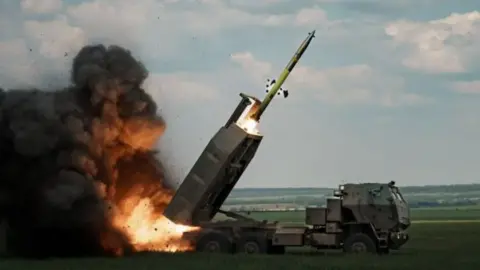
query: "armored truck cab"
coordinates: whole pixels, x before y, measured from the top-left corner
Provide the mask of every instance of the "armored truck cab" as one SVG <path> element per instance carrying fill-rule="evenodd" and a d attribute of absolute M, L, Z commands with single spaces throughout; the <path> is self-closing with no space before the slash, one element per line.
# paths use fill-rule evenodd
<path fill-rule="evenodd" d="M 334 191 L 334 198 L 327 199 L 326 207 L 316 208 L 307 208 L 305 212 L 305 226 L 286 226 L 276 222 L 258 221 L 237 215 L 226 213 L 237 220 L 210 222 L 201 223 L 202 229 L 184 235 L 192 241 L 198 251 L 221 252 L 269 253 L 274 254 L 283 253 L 286 247 L 310 246 L 319 249 L 341 249 L 345 252 L 354 253 L 364 252 L 384 254 L 393 249 L 398 249 L 408 241 L 408 235 L 405 230 L 410 226 L 410 218 L 408 206 L 394 182 L 386 183 L 347 184 Z"/>
<path fill-rule="evenodd" d="M 379 183 L 347 184 L 340 186 L 334 193 L 335 198 L 327 199 L 326 208 L 306 208 L 305 224 L 310 227 L 305 229 L 305 241 L 314 247 L 341 248 L 348 252 L 357 252 L 362 251 L 386 253 L 391 249 L 398 249 L 409 240 L 406 230 L 410 225 L 410 216 L 408 204 L 393 181 L 387 184 Z"/>

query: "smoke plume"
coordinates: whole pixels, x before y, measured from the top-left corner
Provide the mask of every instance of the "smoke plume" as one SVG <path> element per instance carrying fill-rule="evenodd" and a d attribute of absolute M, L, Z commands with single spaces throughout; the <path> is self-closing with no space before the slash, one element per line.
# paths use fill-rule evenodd
<path fill-rule="evenodd" d="M 135 59 L 128 50 L 117 46 L 96 45 L 83 47 L 73 61 L 71 72 L 71 87 L 55 91 L 42 91 L 38 89 L 13 89 L 0 91 L 0 196 L 1 218 L 8 223 L 8 239 L 9 251 L 21 256 L 70 256 L 107 254 L 130 250 L 129 240 L 109 221 L 111 214 L 126 195 L 140 185 L 154 188 L 143 189 L 147 196 L 162 194 L 165 198 L 157 207 L 162 208 L 171 195 L 161 183 L 164 177 L 161 165 L 154 157 L 152 150 L 165 128 L 165 121 L 157 113 L 157 105 L 140 86 L 149 74 L 143 64 Z"/>

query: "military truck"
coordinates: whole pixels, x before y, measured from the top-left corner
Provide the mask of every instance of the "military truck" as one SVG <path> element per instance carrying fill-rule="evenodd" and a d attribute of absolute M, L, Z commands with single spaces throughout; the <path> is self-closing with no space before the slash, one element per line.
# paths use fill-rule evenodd
<path fill-rule="evenodd" d="M 406 231 L 410 224 L 409 207 L 393 181 L 387 184 L 381 183 L 346 184 L 334 191 L 334 198 L 327 199 L 326 207 L 310 207 L 305 210 L 305 225 L 299 226 L 290 226 L 282 225 L 277 222 L 259 221 L 237 214 L 225 211 L 219 212 L 235 219 L 200 224 L 201 230 L 184 235 L 193 242 L 197 251 L 232 253 L 236 252 L 280 254 L 285 252 L 286 247 L 308 246 L 319 249 L 343 249 L 344 252 L 355 253 L 363 252 L 385 254 L 392 250 L 398 249 L 408 241 L 409 237 Z"/>
<path fill-rule="evenodd" d="M 223 211 L 221 207 L 254 156 L 263 138 L 257 129 L 252 129 L 248 118 L 258 109 L 260 101 L 254 97 L 241 93 L 242 99 L 226 123 L 212 138 L 176 192 L 163 214 L 174 223 L 201 227 L 198 231 L 186 233 L 184 236 L 192 241 L 198 251 L 260 253 L 283 253 L 286 247 L 297 246 L 309 246 L 317 248 L 343 249 L 348 252 L 364 252 L 387 253 L 392 249 L 397 249 L 408 240 L 408 235 L 405 231 L 410 225 L 408 206 L 394 182 L 384 183 L 345 184 L 335 191 L 332 198 L 328 199 L 325 208 L 306 208 L 305 226 L 287 226 L 276 222 L 260 221 L 233 212 Z M 214 221 L 216 213 L 223 213 L 234 220 Z"/>

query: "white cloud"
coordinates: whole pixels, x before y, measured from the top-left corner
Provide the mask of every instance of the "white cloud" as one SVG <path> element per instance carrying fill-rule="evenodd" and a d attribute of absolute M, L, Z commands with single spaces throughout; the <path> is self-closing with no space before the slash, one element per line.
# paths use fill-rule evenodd
<path fill-rule="evenodd" d="M 469 94 L 480 94 L 480 80 L 476 80 L 474 81 L 467 81 L 457 82 L 453 83 L 451 87 L 455 92 Z"/>
<path fill-rule="evenodd" d="M 477 58 L 480 54 L 480 20 L 480 14 L 477 10 L 472 12 L 461 14 L 453 13 L 449 16 L 442 19 L 426 22 L 398 21 L 388 24 L 385 28 L 385 33 L 393 38 L 397 44 L 406 45 L 412 50 L 403 61 L 404 65 L 410 68 L 431 73 L 452 73 L 465 71 L 474 64 L 478 63 Z"/>
<path fill-rule="evenodd" d="M 217 98 L 218 89 L 215 86 L 215 84 L 211 77 L 205 74 L 198 74 L 186 72 L 175 72 L 177 73 L 155 74 L 150 74 L 143 86 L 146 90 L 156 100 L 174 99 L 177 101 L 214 99 Z"/>
<path fill-rule="evenodd" d="M 408 93 L 403 90 L 403 80 L 383 73 L 375 70 L 367 65 L 353 65 L 336 68 L 322 69 L 317 69 L 300 65 L 297 65 L 288 79 L 288 88 L 293 91 L 304 91 L 307 95 L 312 96 L 324 102 L 337 104 L 356 103 L 364 104 L 373 103 L 379 104 L 383 106 L 395 106 L 411 104 L 428 101 L 420 96 L 412 93 Z M 232 61 L 240 65 L 245 72 L 258 84 L 262 82 L 274 73 L 273 67 L 270 63 L 256 59 L 250 52 L 239 52 L 231 56 Z"/>
<path fill-rule="evenodd" d="M 55 88 L 65 86 L 68 82 L 69 78 L 68 74 L 72 58 L 87 41 L 84 31 L 80 28 L 69 25 L 65 18 L 60 17 L 56 20 L 44 21 L 25 21 L 20 29 L 25 36 L 14 39 L 0 42 L 0 79 L 1 87 L 9 88 L 14 87 L 26 87 Z"/>
<path fill-rule="evenodd" d="M 229 1 L 232 5 L 236 6 L 249 7 L 264 7 L 272 5 L 281 3 L 282 2 L 287 2 L 291 0 L 231 0 Z"/>
<path fill-rule="evenodd" d="M 260 82 L 264 80 L 268 77 L 272 75 L 271 73 L 273 70 L 271 63 L 260 61 L 255 58 L 252 53 L 248 52 L 239 52 L 231 55 L 231 60 L 237 64 L 241 65 L 242 69 L 250 75 L 256 82 Z"/>
<path fill-rule="evenodd" d="M 162 11 L 164 7 L 161 3 L 150 0 L 143 0 L 133 1 L 119 0 L 115 1 L 109 0 L 96 0 L 83 2 L 77 5 L 72 5 L 67 8 L 66 14 L 73 23 L 80 26 L 85 29 L 95 38 L 98 36 L 108 36 L 129 35 L 136 30 L 140 33 L 144 33 L 144 29 L 147 27 L 149 22 L 157 18 L 157 16 L 153 16 L 156 11 Z M 162 15 L 161 12 L 158 16 Z"/>
<path fill-rule="evenodd" d="M 212 33 L 224 29 L 247 26 L 262 26 L 266 27 L 289 26 L 306 26 L 318 24 L 327 21 L 326 15 L 324 11 L 317 7 L 308 9 L 306 8 L 294 13 L 277 14 L 269 13 L 252 13 L 245 10 L 233 7 L 220 0 L 202 0 L 201 12 L 179 12 L 175 15 L 180 20 L 191 30 L 195 32 L 208 33 Z"/>
<path fill-rule="evenodd" d="M 52 13 L 61 9 L 62 7 L 62 0 L 21 0 L 21 7 L 24 12 L 29 13 L 40 13 L 38 14 Z"/>
<path fill-rule="evenodd" d="M 59 51 L 61 46 L 74 47 L 74 44 L 98 42 L 109 44 L 113 43 L 130 48 L 137 51 L 144 49 L 155 52 L 160 55 L 170 55 L 176 53 L 178 39 L 190 36 L 211 36 L 223 30 L 230 30 L 242 27 L 310 27 L 329 23 L 324 11 L 317 7 L 301 9 L 297 12 L 279 14 L 266 11 L 262 13 L 252 12 L 233 6 L 222 0 L 168 0 L 159 1 L 153 0 L 88 0 L 77 4 L 65 4 L 64 11 L 57 14 L 55 21 L 48 24 L 42 21 L 31 21 L 26 25 L 27 35 L 33 35 L 36 40 L 42 40 L 43 50 L 47 52 L 52 56 L 53 51 Z M 45 1 L 26 2 L 33 8 L 33 2 L 42 7 L 48 4 L 53 7 L 53 2 Z M 33 31 L 33 27 L 39 28 L 43 36 Z M 167 38 L 158 39 L 159 36 Z M 47 48 L 53 45 L 52 49 Z"/>
<path fill-rule="evenodd" d="M 0 87 L 8 88 L 15 87 L 30 86 L 34 84 L 38 78 L 37 78 L 32 61 L 29 56 L 29 51 L 23 39 L 14 39 L 12 40 L 0 42 Z"/>
<path fill-rule="evenodd" d="M 15 65 L 3 66 L 11 70 L 2 73 L 2 81 L 29 83 L 51 87 L 52 77 L 64 79 L 56 81 L 55 87 L 60 86 L 68 81 L 68 70 L 72 58 L 83 45 L 94 43 L 115 44 L 129 48 L 141 58 L 150 57 L 148 60 L 161 56 L 177 57 L 180 42 L 191 36 L 212 36 L 220 31 L 246 27 L 309 27 L 329 23 L 324 11 L 318 7 L 306 8 L 288 13 L 275 13 L 269 10 L 258 12 L 252 12 L 220 0 L 135 0 L 88 0 L 77 3 L 66 3 L 62 6 L 60 1 L 22 1 L 22 8 L 29 13 L 41 13 L 59 11 L 49 19 L 23 21 L 23 27 L 16 35 L 25 35 L 18 40 L 19 44 Z M 225 80 L 216 81 L 213 77 L 202 74 L 178 73 L 154 74 L 149 80 L 148 85 L 156 93 L 161 89 L 175 89 L 175 97 L 184 100 L 188 98 L 214 98 L 218 90 L 212 86 L 222 87 Z M 12 58 L 4 52 L 0 57 L 1 63 L 10 63 Z M 271 0 L 263 3 L 268 5 L 278 1 Z"/>
<path fill-rule="evenodd" d="M 302 9 L 295 15 L 295 19 L 294 22 L 296 25 L 305 26 L 312 26 L 319 25 L 323 23 L 327 23 L 328 21 L 326 12 L 322 9 L 317 7 L 313 8 L 306 8 Z"/>
<path fill-rule="evenodd" d="M 222 30 L 246 26 L 262 26 L 266 27 L 285 26 L 308 26 L 322 23 L 327 21 L 325 12 L 318 7 L 302 9 L 296 13 L 277 14 L 267 13 L 253 13 L 237 7 L 230 5 L 225 1 L 221 0 L 181 1 L 165 1 L 143 0 L 132 1 L 122 0 L 94 0 L 69 7 L 66 13 L 72 18 L 74 22 L 78 24 L 101 33 L 105 32 L 123 34 L 136 31 L 142 33 L 146 28 L 154 30 L 158 33 L 166 33 L 173 34 L 177 32 L 187 31 L 196 35 L 212 34 Z M 179 9 L 177 4 L 188 4 L 189 8 Z"/>
<path fill-rule="evenodd" d="M 82 28 L 70 26 L 64 17 L 57 20 L 47 21 L 26 21 L 24 24 L 24 31 L 27 36 L 35 41 L 40 53 L 44 56 L 50 58 L 60 58 L 65 56 L 65 53 L 77 52 L 82 46 L 86 44 L 86 35 Z"/>

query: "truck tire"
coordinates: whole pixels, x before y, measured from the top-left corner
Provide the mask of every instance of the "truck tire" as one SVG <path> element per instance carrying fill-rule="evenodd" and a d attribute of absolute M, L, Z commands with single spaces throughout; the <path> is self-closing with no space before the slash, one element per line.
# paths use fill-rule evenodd
<path fill-rule="evenodd" d="M 344 252 L 349 253 L 377 253 L 377 248 L 375 243 L 372 238 L 365 234 L 361 233 L 356 233 L 347 237 L 347 238 L 344 242 L 343 248 Z"/>
<path fill-rule="evenodd" d="M 254 254 L 264 254 L 268 252 L 268 245 L 267 240 L 260 237 L 250 236 L 249 236 L 241 238 L 238 242 L 237 249 L 238 254 L 239 253 Z"/>
<path fill-rule="evenodd" d="M 210 232 L 200 237 L 196 244 L 196 251 L 202 252 L 219 253 L 232 253 L 232 244 L 224 234 L 217 232 Z"/>

